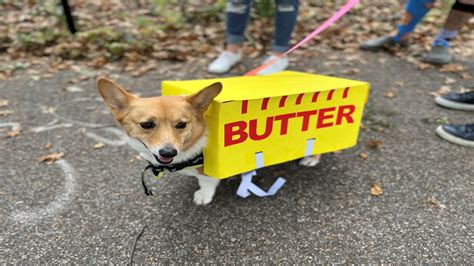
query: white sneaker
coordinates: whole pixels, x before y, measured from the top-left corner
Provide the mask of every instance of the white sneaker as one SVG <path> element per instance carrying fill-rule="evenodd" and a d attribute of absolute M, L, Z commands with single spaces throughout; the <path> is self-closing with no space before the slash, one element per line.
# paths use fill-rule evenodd
<path fill-rule="evenodd" d="M 227 72 L 234 66 L 241 61 L 241 56 L 240 52 L 234 53 L 226 51 L 223 51 L 208 67 L 208 72 L 219 74 L 222 74 Z"/>
<path fill-rule="evenodd" d="M 278 72 L 285 70 L 288 66 L 289 63 L 288 58 L 289 57 L 285 56 L 279 60 L 277 56 L 273 55 L 265 59 L 262 64 L 264 64 L 272 60 L 277 59 L 277 61 L 270 65 L 265 68 L 257 73 L 257 75 L 266 75 Z"/>

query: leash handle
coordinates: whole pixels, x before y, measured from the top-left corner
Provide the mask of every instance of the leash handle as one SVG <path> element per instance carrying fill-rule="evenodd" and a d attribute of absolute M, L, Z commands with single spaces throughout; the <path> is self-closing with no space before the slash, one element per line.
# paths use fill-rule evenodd
<path fill-rule="evenodd" d="M 265 68 L 274 63 L 279 59 L 280 59 L 292 52 L 316 36 L 333 24 L 341 17 L 347 13 L 352 8 L 359 3 L 359 0 L 349 0 L 346 4 L 331 17 L 303 39 L 296 44 L 285 52 L 276 56 L 278 57 L 244 74 L 244 76 L 253 76 Z"/>

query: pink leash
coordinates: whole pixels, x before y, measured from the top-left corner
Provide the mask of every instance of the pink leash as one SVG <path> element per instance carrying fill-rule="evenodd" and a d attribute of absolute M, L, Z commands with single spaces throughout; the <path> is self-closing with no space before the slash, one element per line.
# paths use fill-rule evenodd
<path fill-rule="evenodd" d="M 244 74 L 244 76 L 251 76 L 256 75 L 260 71 L 265 68 L 274 63 L 279 59 L 280 59 L 292 52 L 316 36 L 326 29 L 344 15 L 352 8 L 359 3 L 359 0 L 349 0 L 346 4 L 331 17 L 321 25 L 299 42 L 284 53 L 277 55 L 277 58 L 274 59 Z"/>

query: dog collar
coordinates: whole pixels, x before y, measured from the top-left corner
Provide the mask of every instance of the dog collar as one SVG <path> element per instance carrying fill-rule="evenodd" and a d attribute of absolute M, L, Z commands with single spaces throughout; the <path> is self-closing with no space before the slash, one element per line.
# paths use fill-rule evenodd
<path fill-rule="evenodd" d="M 165 171 L 174 172 L 182 170 L 188 168 L 196 168 L 202 166 L 204 162 L 204 158 L 202 153 L 190 160 L 183 162 L 175 164 L 161 165 L 153 165 L 150 161 L 149 163 L 142 172 L 141 177 L 142 184 L 144 189 L 144 193 L 148 196 L 153 195 L 152 191 L 148 188 L 145 182 L 145 174 L 148 169 L 151 169 L 156 178 L 160 178 Z"/>

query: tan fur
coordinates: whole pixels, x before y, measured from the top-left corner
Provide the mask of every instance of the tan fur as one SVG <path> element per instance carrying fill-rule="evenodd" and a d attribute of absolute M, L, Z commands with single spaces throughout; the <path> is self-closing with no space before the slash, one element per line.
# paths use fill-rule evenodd
<path fill-rule="evenodd" d="M 178 152 L 187 150 L 191 147 L 205 134 L 206 128 L 204 113 L 211 102 L 220 92 L 222 87 L 220 83 L 215 83 L 195 94 L 190 96 L 166 96 L 147 98 L 140 98 L 133 96 L 114 82 L 104 78 L 99 78 L 97 85 L 100 94 L 117 121 L 122 128 L 129 136 L 140 140 L 148 147 L 152 148 L 164 144 L 171 144 Z M 143 129 L 140 125 L 140 123 L 152 121 L 157 125 L 152 129 Z M 188 123 L 184 129 L 175 128 L 179 122 L 183 122 Z"/>

